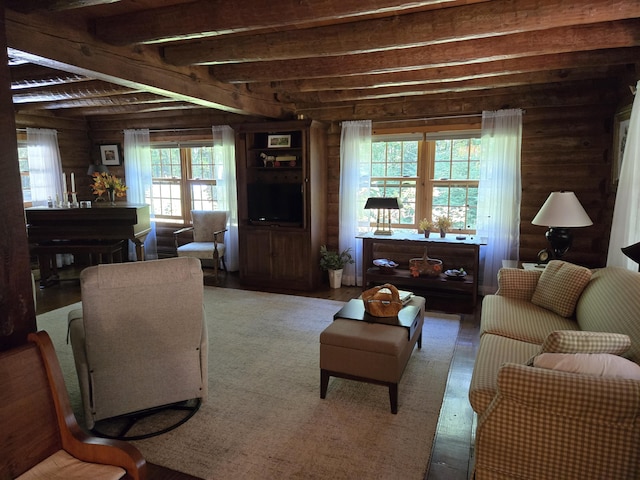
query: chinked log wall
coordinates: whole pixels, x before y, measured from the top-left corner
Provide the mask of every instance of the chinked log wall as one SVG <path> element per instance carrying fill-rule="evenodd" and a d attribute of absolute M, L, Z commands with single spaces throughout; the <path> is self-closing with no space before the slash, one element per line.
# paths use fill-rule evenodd
<path fill-rule="evenodd" d="M 478 96 L 465 99 L 464 108 L 454 109 L 444 101 L 442 107 L 436 109 L 439 115 L 467 114 L 503 108 L 521 108 L 526 111 L 523 117 L 521 238 L 520 255 L 522 260 L 533 260 L 538 250 L 547 246 L 544 236 L 545 228 L 531 225 L 531 220 L 552 190 L 574 190 L 594 222 L 593 226 L 580 229 L 575 232 L 573 248 L 565 258 L 570 261 L 590 266 L 600 266 L 605 264 L 615 192 L 611 182 L 611 150 L 613 139 L 613 119 L 616 109 L 632 102 L 632 98 L 624 94 L 622 89 L 606 85 L 585 83 L 581 87 L 537 89 L 522 95 L 487 97 Z M 162 114 L 92 117 L 90 121 L 16 115 L 17 128 L 32 127 L 57 129 L 64 171 L 77 173 L 79 200 L 91 198 L 86 168 L 90 162 L 99 159 L 98 145 L 104 143 L 123 143 L 123 128 L 171 129 L 200 128 L 208 132 L 211 125 L 230 124 L 253 119 L 203 110 L 189 115 Z M 328 246 L 337 246 L 339 227 L 339 177 L 340 123 L 320 118 L 330 124 L 328 144 Z M 171 255 L 173 227 L 159 229 L 159 254 Z M 432 101 L 419 115 L 420 104 L 413 104 L 411 116 L 435 117 Z M 362 117 L 383 117 L 386 112 L 372 111 Z M 124 167 L 115 167 L 115 173 L 123 175 Z M 454 124 L 461 120 L 447 120 Z"/>

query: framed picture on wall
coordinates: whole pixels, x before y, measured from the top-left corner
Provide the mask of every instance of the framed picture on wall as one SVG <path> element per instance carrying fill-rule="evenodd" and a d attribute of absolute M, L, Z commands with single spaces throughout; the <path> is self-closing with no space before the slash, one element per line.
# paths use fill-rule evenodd
<path fill-rule="evenodd" d="M 103 165 L 112 166 L 117 166 L 121 164 L 120 149 L 119 144 L 110 144 L 108 145 L 100 145 L 101 161 Z"/>
<path fill-rule="evenodd" d="M 612 173 L 612 181 L 615 185 L 618 183 L 628 134 L 632 105 L 628 105 L 617 112 L 615 116 L 614 125 L 614 143 L 613 150 Z"/>

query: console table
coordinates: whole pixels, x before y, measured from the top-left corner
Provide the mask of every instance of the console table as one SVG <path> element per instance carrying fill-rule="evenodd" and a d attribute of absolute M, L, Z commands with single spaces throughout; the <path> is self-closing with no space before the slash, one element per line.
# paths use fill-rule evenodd
<path fill-rule="evenodd" d="M 363 240 L 363 262 L 362 271 L 364 288 L 385 283 L 390 283 L 396 286 L 421 293 L 428 293 L 455 298 L 466 298 L 476 305 L 478 292 L 479 248 L 486 243 L 474 236 L 467 235 L 464 240 L 457 240 L 453 234 L 449 234 L 442 238 L 438 236 L 426 238 L 422 234 L 412 233 L 395 233 L 390 236 L 375 235 L 370 232 L 356 237 Z M 443 270 L 464 268 L 468 275 L 461 279 L 451 279 L 442 272 L 438 277 L 412 276 L 409 270 L 409 259 L 423 257 L 426 250 L 429 257 L 443 260 Z M 373 265 L 373 259 L 385 258 L 398 263 L 398 267 L 390 272 L 383 271 Z"/>

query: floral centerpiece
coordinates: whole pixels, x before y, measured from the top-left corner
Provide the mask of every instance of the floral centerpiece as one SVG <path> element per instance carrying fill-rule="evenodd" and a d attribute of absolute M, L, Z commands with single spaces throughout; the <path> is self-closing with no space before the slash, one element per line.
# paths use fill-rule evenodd
<path fill-rule="evenodd" d="M 127 188 L 122 181 L 114 175 L 107 173 L 101 173 L 97 172 L 93 174 L 94 183 L 91 186 L 93 193 L 101 197 L 106 191 L 112 204 L 115 203 L 115 197 L 125 197 Z"/>

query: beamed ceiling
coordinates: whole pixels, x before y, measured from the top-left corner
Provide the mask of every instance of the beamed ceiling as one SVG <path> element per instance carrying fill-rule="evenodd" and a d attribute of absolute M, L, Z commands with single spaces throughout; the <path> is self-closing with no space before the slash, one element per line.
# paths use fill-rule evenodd
<path fill-rule="evenodd" d="M 471 96 L 511 95 L 542 87 L 608 81 L 614 85 L 636 77 L 640 61 L 640 0 L 430 0 L 426 1 L 354 0 L 7 0 L 6 27 L 15 109 L 22 113 L 35 112 L 67 117 L 211 108 L 244 115 L 287 119 L 301 113 L 314 118 L 342 119 L 375 117 L 376 112 L 403 112 L 410 103 L 448 100 L 454 105 Z"/>

